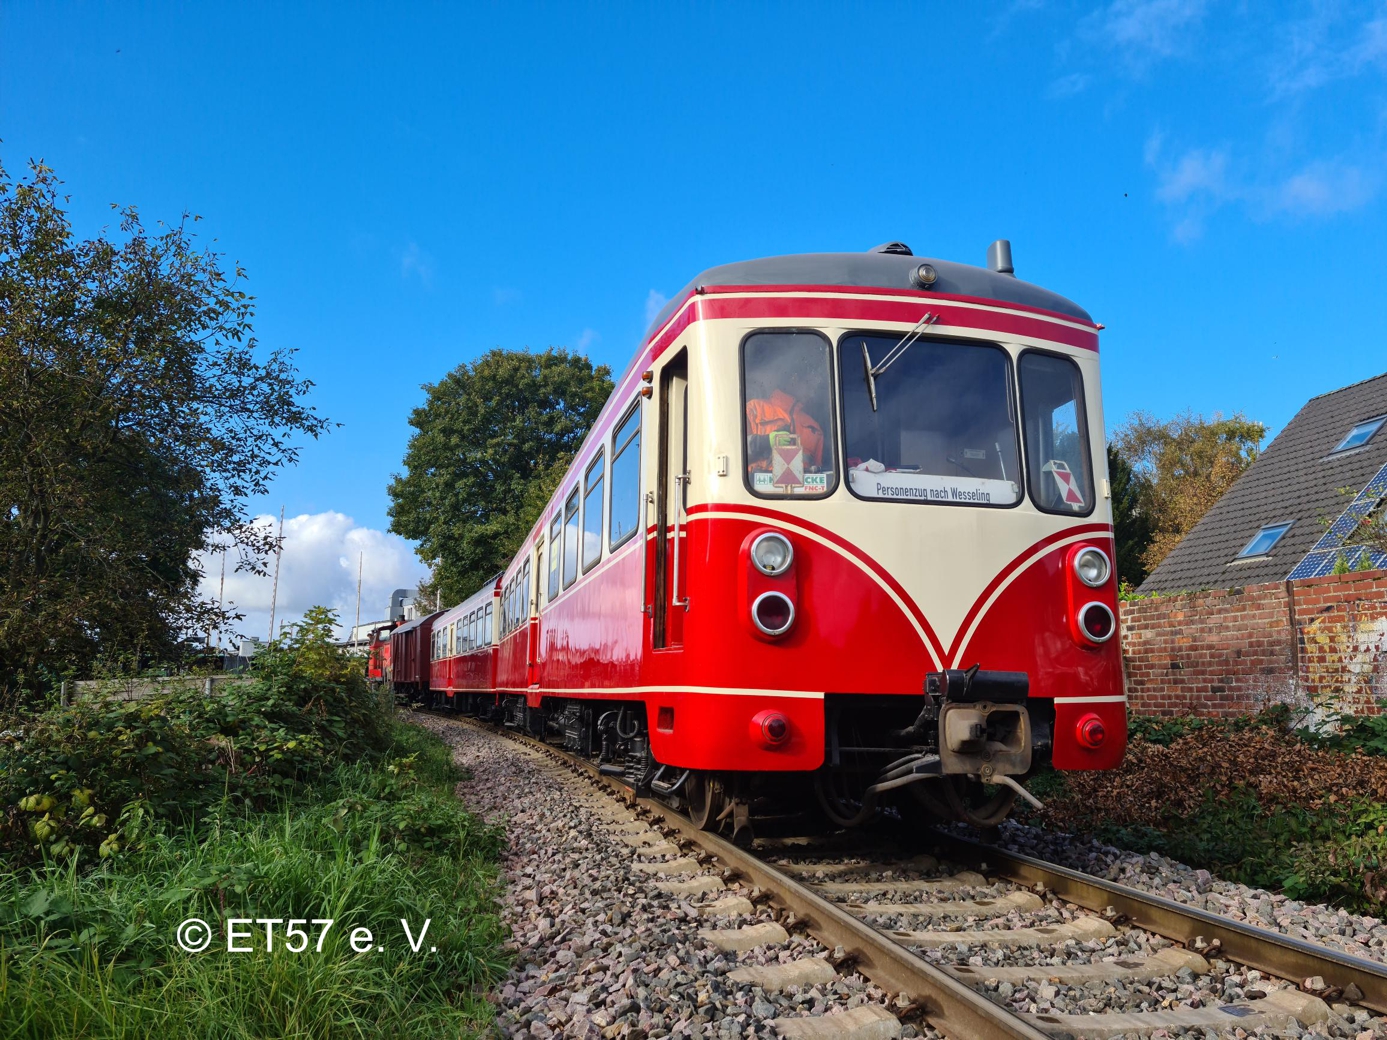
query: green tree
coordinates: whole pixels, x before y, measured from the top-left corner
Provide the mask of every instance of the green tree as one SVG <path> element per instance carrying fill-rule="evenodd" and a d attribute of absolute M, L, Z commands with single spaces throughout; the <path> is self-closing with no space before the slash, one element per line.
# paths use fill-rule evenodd
<path fill-rule="evenodd" d="M 389 487 L 391 531 L 420 542 L 419 556 L 433 568 L 432 591 L 440 591 L 444 603 L 456 602 L 479 588 L 507 564 L 533 525 L 613 389 L 608 366 L 593 366 L 588 357 L 559 348 L 538 352 L 494 349 L 470 364 L 461 364 L 438 383 L 426 385 L 427 401 L 409 416 L 414 430 L 404 460 L 405 474 L 395 476 Z"/>
<path fill-rule="evenodd" d="M 1143 507 L 1148 488 L 1145 479 L 1136 473 L 1114 444 L 1109 444 L 1107 450 L 1116 546 L 1115 568 L 1119 580 L 1133 587 L 1140 585 L 1149 572 L 1141 558 L 1151 543 L 1153 535 L 1151 517 Z"/>
<path fill-rule="evenodd" d="M 186 216 L 178 225 L 147 232 L 133 207 L 118 211 L 119 235 L 82 241 L 72 232 L 58 178 L 43 164 L 31 164 L 29 178 L 15 183 L 0 165 L 0 706 L 22 691 L 36 692 L 57 674 L 80 674 L 103 656 L 141 661 L 176 654 L 181 636 L 226 620 L 212 605 L 198 600 L 196 553 L 215 545 L 238 549 L 240 566 L 256 570 L 273 539 L 249 525 L 243 502 L 264 491 L 273 473 L 296 460 L 295 434 L 319 435 L 328 424 L 302 401 L 312 383 L 298 378 L 287 350 L 262 355 L 252 334 L 253 300 L 241 287 L 246 275 L 238 266 L 229 277 L 218 254 L 197 247 Z"/>
<path fill-rule="evenodd" d="M 1151 525 L 1151 541 L 1139 557 L 1149 573 L 1157 566 L 1255 460 L 1266 431 L 1265 426 L 1238 413 L 1226 419 L 1217 413 L 1210 419 L 1187 412 L 1163 422 L 1144 412 L 1134 412 L 1117 432 L 1116 449 L 1142 483 L 1139 502 Z"/>

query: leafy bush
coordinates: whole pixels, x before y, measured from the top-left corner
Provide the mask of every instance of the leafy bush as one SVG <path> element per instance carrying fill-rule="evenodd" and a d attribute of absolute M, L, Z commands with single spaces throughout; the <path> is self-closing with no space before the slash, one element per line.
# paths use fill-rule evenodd
<path fill-rule="evenodd" d="M 46 711 L 0 738 L 0 851 L 29 855 L 67 855 L 85 849 L 104 859 L 142 836 L 153 823 L 186 824 L 217 802 L 269 804 L 270 796 L 316 780 L 342 759 L 372 758 L 386 741 L 387 716 L 370 691 L 358 663 L 334 644 L 332 612 L 315 606 L 295 629 L 260 655 L 251 683 L 224 686 L 214 698 L 185 691 L 134 703 L 101 699 Z"/>

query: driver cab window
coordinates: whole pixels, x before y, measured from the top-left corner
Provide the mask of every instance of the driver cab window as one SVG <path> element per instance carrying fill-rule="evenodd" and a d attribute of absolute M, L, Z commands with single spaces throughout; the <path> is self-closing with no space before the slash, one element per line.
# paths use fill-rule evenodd
<path fill-rule="evenodd" d="M 1085 516 L 1092 511 L 1094 503 L 1093 483 L 1085 415 L 1082 376 L 1078 366 L 1069 358 L 1029 351 L 1020 358 L 1019 369 L 1028 481 L 1031 495 L 1037 508 L 1047 512 Z"/>
<path fill-rule="evenodd" d="M 752 334 L 743 345 L 743 389 L 745 405 L 745 464 L 747 481 L 754 493 L 766 498 L 790 495 L 817 496 L 829 494 L 835 486 L 832 384 L 829 344 L 821 335 L 808 332 L 785 331 Z"/>

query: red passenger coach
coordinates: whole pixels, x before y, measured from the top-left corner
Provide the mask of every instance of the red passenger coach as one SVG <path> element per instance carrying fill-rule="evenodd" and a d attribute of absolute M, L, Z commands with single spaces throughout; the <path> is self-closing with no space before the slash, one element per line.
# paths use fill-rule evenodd
<path fill-rule="evenodd" d="M 1096 324 L 1077 304 L 1013 276 L 1007 243 L 994 243 L 987 268 L 919 258 L 894 242 L 865 254 L 811 254 L 734 263 L 702 273 L 658 317 L 548 507 L 503 575 L 433 623 L 430 698 L 516 726 L 601 761 L 603 770 L 684 806 L 702 826 L 727 817 L 740 826 L 756 796 L 812 787 L 823 813 L 840 825 L 860 824 L 882 808 L 991 826 L 1007 815 L 1026 778 L 1047 762 L 1066 770 L 1111 768 L 1121 761 L 1126 735 Z"/>

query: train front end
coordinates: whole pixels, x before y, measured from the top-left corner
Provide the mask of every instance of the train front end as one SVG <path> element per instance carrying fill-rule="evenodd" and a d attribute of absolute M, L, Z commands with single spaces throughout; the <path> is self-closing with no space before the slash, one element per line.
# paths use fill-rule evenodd
<path fill-rule="evenodd" d="M 1126 740 L 1111 513 L 1099 376 L 1098 326 L 1074 303 L 1013 277 L 1008 259 L 983 268 L 917 258 L 897 244 L 869 254 L 829 254 L 748 262 L 708 272 L 670 319 L 689 345 L 681 429 L 664 433 L 665 474 L 687 467 L 678 540 L 684 562 L 670 583 L 684 591 L 664 611 L 677 617 L 691 690 L 740 690 L 741 697 L 669 694 L 671 727 L 651 726 L 651 751 L 659 761 L 696 767 L 691 801 L 718 799 L 752 773 L 806 773 L 825 812 L 839 824 L 860 823 L 883 805 L 991 826 L 1005 816 L 1036 769 L 1108 769 L 1120 763 Z"/>

